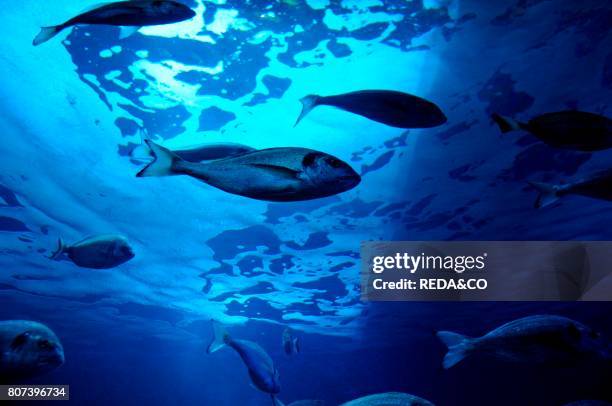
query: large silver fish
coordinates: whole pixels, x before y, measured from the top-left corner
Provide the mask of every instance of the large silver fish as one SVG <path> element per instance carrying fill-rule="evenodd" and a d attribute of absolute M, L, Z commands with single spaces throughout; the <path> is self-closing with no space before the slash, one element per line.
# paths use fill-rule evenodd
<path fill-rule="evenodd" d="M 0 384 L 17 383 L 46 373 L 61 366 L 64 362 L 64 352 L 61 342 L 54 333 L 46 326 L 38 322 L 17 320 L 0 321 Z"/>
<path fill-rule="evenodd" d="M 35 47 L 49 40 L 66 28 L 81 24 L 102 25 L 107 25 L 132 28 L 122 31 L 123 38 L 143 26 L 170 24 L 188 20 L 195 16 L 195 12 L 185 5 L 176 1 L 166 0 L 129 0 L 105 4 L 83 13 L 57 26 L 43 27 L 32 43 Z"/>
<path fill-rule="evenodd" d="M 595 151 L 607 149 L 612 147 L 612 120 L 602 115 L 587 112 L 575 111 L 563 111 L 559 112 L 548 113 L 535 117 L 527 122 L 522 122 L 494 113 L 492 117 L 503 133 L 520 130 L 527 131 L 552 147 L 583 151 Z"/>
<path fill-rule="evenodd" d="M 65 255 L 79 267 L 95 269 L 107 269 L 116 267 L 134 258 L 135 254 L 129 243 L 125 237 L 116 235 L 98 235 L 100 236 L 90 237 L 71 245 L 65 244 L 62 239 L 59 239 L 58 248 L 52 255 L 50 259 L 59 260 Z"/>
<path fill-rule="evenodd" d="M 155 160 L 138 173 L 137 177 L 188 175 L 227 192 L 259 200 L 282 202 L 308 200 L 334 195 L 354 188 L 361 180 L 360 176 L 346 163 L 328 154 L 303 148 L 276 148 L 260 150 L 235 157 L 204 163 L 196 163 L 185 161 L 167 149 L 147 140 L 146 142 L 154 153 Z"/>
<path fill-rule="evenodd" d="M 325 105 L 335 107 L 393 127 L 404 128 L 429 128 L 438 126 L 446 123 L 447 118 L 438 106 L 431 102 L 420 97 L 398 91 L 382 90 L 365 90 L 330 96 L 309 95 L 301 99 L 302 111 L 297 121 L 296 125 L 312 110 L 318 106 Z"/>
<path fill-rule="evenodd" d="M 416 396 L 409 394 L 397 392 L 387 392 L 389 393 L 376 394 L 367 396 L 341 404 L 340 406 L 434 406 L 431 402 Z"/>
<path fill-rule="evenodd" d="M 564 317 L 551 315 L 537 315 L 523 318 L 509 322 L 493 330 L 482 337 L 472 338 L 448 331 L 441 331 L 436 334 L 448 348 L 448 352 L 444 358 L 443 364 L 444 368 L 450 368 L 471 355 L 484 355 L 508 362 L 557 365 L 569 364 L 582 359 L 592 358 L 597 359 L 608 359 L 610 355 L 608 351 L 608 343 L 594 330 L 576 321 Z"/>
<path fill-rule="evenodd" d="M 260 390 L 271 395 L 273 405 L 279 405 L 276 396 L 280 391 L 279 373 L 269 355 L 257 344 L 253 342 L 245 340 L 233 339 L 222 325 L 218 321 L 213 321 L 213 330 L 214 336 L 212 341 L 206 351 L 211 354 L 227 346 L 236 351 L 241 358 L 248 370 L 249 375 L 254 385 Z"/>

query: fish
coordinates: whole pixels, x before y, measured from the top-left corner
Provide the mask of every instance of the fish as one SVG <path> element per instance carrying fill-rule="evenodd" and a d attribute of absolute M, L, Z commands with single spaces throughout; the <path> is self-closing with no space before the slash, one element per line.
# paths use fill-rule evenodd
<path fill-rule="evenodd" d="M 33 41 L 33 45 L 37 46 L 48 41 L 67 28 L 77 25 L 85 24 L 94 25 L 109 25 L 122 27 L 121 38 L 125 38 L 144 26 L 149 26 L 171 24 L 188 20 L 197 15 L 194 11 L 180 2 L 168 0 L 130 0 L 110 3 L 98 6 L 79 15 L 57 26 L 43 27 Z"/>
<path fill-rule="evenodd" d="M 588 152 L 604 150 L 612 147 L 612 120 L 604 116 L 598 114 L 587 112 L 569 110 L 549 113 L 534 117 L 526 123 L 494 113 L 491 117 L 499 127 L 502 133 L 521 130 L 529 132 L 551 147 Z"/>
<path fill-rule="evenodd" d="M 299 338 L 295 337 L 293 329 L 287 328 L 283 332 L 282 339 L 283 349 L 287 355 L 292 355 L 300 353 L 300 343 Z"/>
<path fill-rule="evenodd" d="M 598 332 L 576 321 L 561 316 L 549 315 L 535 315 L 518 319 L 507 323 L 495 329 L 481 337 L 473 338 L 449 331 L 441 331 L 437 333 L 438 338 L 448 347 L 448 351 L 443 360 L 443 367 L 447 369 L 452 367 L 468 357 L 474 355 L 483 355 L 507 362 L 558 366 L 571 364 L 582 359 L 609 359 L 608 344 Z"/>
<path fill-rule="evenodd" d="M 63 365 L 65 361 L 64 350 L 62 344 L 54 332 L 48 327 L 38 322 L 21 320 L 0 321 L 0 384 L 19 383 L 47 373 Z"/>
<path fill-rule="evenodd" d="M 387 392 L 389 393 L 376 394 L 363 397 L 342 404 L 339 406 L 433 406 L 433 403 L 419 397 L 410 394 L 397 392 Z"/>
<path fill-rule="evenodd" d="M 134 258 L 135 254 L 127 239 L 125 237 L 117 235 L 98 235 L 100 236 L 89 237 L 81 241 L 71 245 L 65 244 L 61 237 L 58 241 L 58 248 L 49 259 L 59 260 L 66 256 L 79 267 L 94 269 L 108 269 L 116 267 Z"/>
<path fill-rule="evenodd" d="M 255 151 L 235 157 L 204 163 L 196 163 L 185 161 L 169 150 L 147 139 L 147 143 L 156 158 L 135 176 L 139 177 L 187 175 L 229 193 L 263 201 L 284 202 L 310 200 L 334 195 L 350 190 L 360 183 L 361 177 L 346 163 L 337 158 L 325 153 L 303 148 L 274 148 Z"/>
<path fill-rule="evenodd" d="M 246 153 L 256 151 L 251 147 L 236 143 L 206 143 L 188 147 L 183 149 L 173 150 L 170 151 L 185 161 L 194 162 L 198 162 L 215 160 L 238 156 Z M 131 157 L 134 162 L 147 163 L 154 159 L 154 155 L 146 142 L 133 149 Z"/>
<path fill-rule="evenodd" d="M 538 191 L 538 195 L 534 204 L 534 208 L 540 208 L 548 206 L 556 202 L 561 198 L 568 195 L 576 195 L 601 200 L 612 201 L 612 170 L 603 170 L 584 178 L 571 183 L 559 185 L 531 181 L 527 182 Z"/>
<path fill-rule="evenodd" d="M 213 319 L 213 338 L 207 349 L 207 353 L 211 354 L 227 346 L 236 351 L 247 368 L 251 380 L 255 387 L 261 391 L 271 395 L 273 405 L 279 405 L 276 395 L 280 393 L 281 388 L 280 386 L 279 373 L 270 357 L 261 346 L 256 343 L 247 340 L 233 339 L 222 324 Z"/>
<path fill-rule="evenodd" d="M 325 105 L 335 107 L 365 117 L 369 119 L 392 127 L 408 129 L 429 128 L 440 126 L 447 122 L 447 118 L 440 108 L 433 103 L 420 97 L 401 92 L 388 90 L 363 90 L 337 95 L 329 96 L 309 95 L 301 99 L 302 111 L 295 124 L 296 127 L 308 113 L 318 106 Z"/>

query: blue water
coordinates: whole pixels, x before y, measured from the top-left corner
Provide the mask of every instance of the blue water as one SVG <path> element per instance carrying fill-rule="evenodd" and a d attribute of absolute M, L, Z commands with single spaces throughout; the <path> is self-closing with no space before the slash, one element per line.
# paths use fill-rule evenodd
<path fill-rule="evenodd" d="M 59 23 L 81 12 L 90 2 L 25 0 L 3 4 L 0 13 L 5 40 L 0 42 L 0 134 L 0 319 L 33 319 L 49 325 L 64 342 L 66 365 L 31 382 L 45 384 L 71 384 L 72 403 L 82 405 L 137 404 L 162 405 L 270 405 L 269 397 L 253 388 L 239 358 L 229 350 L 206 356 L 211 317 L 225 323 L 233 336 L 258 342 L 273 358 L 281 374 L 281 400 L 324 399 L 330 406 L 371 393 L 403 390 L 442 405 L 557 405 L 584 398 L 612 399 L 612 370 L 596 365 L 543 369 L 473 360 L 445 372 L 440 365 L 446 349 L 433 335 L 440 328 L 477 336 L 514 318 L 543 312 L 573 317 L 612 338 L 611 303 L 362 303 L 359 294 L 359 242 L 367 240 L 611 240 L 610 203 L 571 196 L 549 208 L 534 210 L 535 193 L 525 181 L 563 182 L 609 167 L 612 152 L 584 153 L 552 149 L 525 133 L 501 134 L 489 117 L 491 112 L 526 119 L 545 112 L 576 108 L 610 116 L 612 95 L 612 6 L 609 1 L 516 0 L 384 0 L 184 1 L 199 14 L 194 20 L 174 25 L 144 28 L 128 39 L 118 39 L 118 28 L 79 26 L 34 49 L 30 42 L 41 26 Z M 137 179 L 130 153 L 140 142 L 140 127 L 168 147 L 177 148 L 204 142 L 238 142 L 256 148 L 299 146 L 325 151 L 347 161 L 364 177 L 357 189 L 329 198 L 301 203 L 266 203 L 231 195 L 185 177 Z M 330 108 L 317 108 L 294 129 L 300 98 L 308 94 L 334 94 L 363 89 L 395 89 L 419 95 L 437 103 L 450 119 L 443 128 L 403 131 Z M 94 271 L 47 259 L 60 236 L 70 243 L 103 232 L 127 235 L 136 250 L 136 258 L 114 270 Z M 290 359 L 282 352 L 281 333 L 289 325 L 302 340 L 303 353 Z M 612 289 L 609 277 L 597 288 Z"/>

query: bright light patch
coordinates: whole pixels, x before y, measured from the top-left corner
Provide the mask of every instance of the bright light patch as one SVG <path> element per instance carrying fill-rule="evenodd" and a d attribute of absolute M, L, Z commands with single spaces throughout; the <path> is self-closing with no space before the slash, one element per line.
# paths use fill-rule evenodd
<path fill-rule="evenodd" d="M 382 2 L 378 0 L 342 0 L 342 7 L 348 9 L 367 9 L 371 7 L 380 6 L 385 6 Z"/>
<path fill-rule="evenodd" d="M 253 28 L 253 24 L 246 19 L 238 18 L 238 11 L 234 9 L 221 9 L 216 12 L 214 21 L 206 26 L 207 30 L 216 34 L 221 35 L 232 29 L 243 31 L 247 31 Z"/>
<path fill-rule="evenodd" d="M 306 0 L 306 2 L 312 9 L 319 10 L 326 8 L 330 4 L 329 0 Z"/>
<path fill-rule="evenodd" d="M 168 60 L 163 62 L 163 64 L 170 67 L 174 71 L 178 73 L 184 72 L 195 71 L 206 73 L 211 75 L 215 75 L 219 74 L 223 72 L 223 61 L 219 61 L 215 67 L 205 67 L 194 65 L 189 65 L 183 64 L 173 60 Z"/>
<path fill-rule="evenodd" d="M 180 71 L 176 70 L 168 63 L 157 64 L 146 60 L 140 60 L 130 66 L 130 70 L 133 74 L 135 78 L 147 81 L 149 85 L 148 91 L 149 95 L 139 97 L 144 106 L 154 108 L 167 108 L 172 107 L 180 103 L 184 103 L 194 100 L 200 87 L 199 85 L 190 85 L 176 79 L 175 77 Z M 147 78 L 153 78 L 153 81 Z"/>
<path fill-rule="evenodd" d="M 390 14 L 383 12 L 373 13 L 363 12 L 359 12 L 339 15 L 335 15 L 332 11 L 327 9 L 323 21 L 330 29 L 338 31 L 345 29 L 350 31 L 354 31 L 362 28 L 368 25 L 387 22 L 400 22 L 404 17 L 400 14 Z"/>

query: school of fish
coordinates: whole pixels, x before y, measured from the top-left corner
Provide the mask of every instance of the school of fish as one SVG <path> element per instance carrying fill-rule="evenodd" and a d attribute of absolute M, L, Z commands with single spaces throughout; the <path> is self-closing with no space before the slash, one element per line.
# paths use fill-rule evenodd
<path fill-rule="evenodd" d="M 204 144 L 173 151 L 144 136 L 143 143 L 132 152 L 132 162 L 146 164 L 137 177 L 188 176 L 227 193 L 254 199 L 276 202 L 302 201 L 340 194 L 357 187 L 362 179 L 348 163 L 325 152 L 295 147 L 283 147 L 258 150 L 239 144 Z M 451 331 L 438 331 L 437 336 L 448 349 L 442 363 L 446 370 L 476 356 L 501 362 L 564 365 L 583 358 L 612 359 L 609 342 L 597 332 L 577 321 L 554 315 L 535 315 L 511 321 L 479 337 L 469 337 Z M 405 129 L 425 129 L 444 125 L 448 119 L 439 106 L 421 97 L 394 90 L 358 90 L 344 94 L 323 96 L 310 94 L 301 99 L 303 109 L 295 124 L 301 123 L 317 106 L 333 107 L 388 126 Z M 32 321 L 0 321 L 0 383 L 26 382 L 31 378 L 50 372 L 64 363 L 64 348 L 55 333 L 45 325 Z M 544 113 L 525 122 L 495 114 L 491 117 L 503 133 L 514 131 L 527 132 L 552 147 L 579 151 L 594 152 L 612 148 L 612 120 L 599 114 L 574 110 Z M 142 27 L 187 21 L 196 13 L 181 2 L 165 0 L 134 0 L 116 2 L 95 7 L 56 26 L 43 27 L 32 43 L 37 46 L 50 40 L 64 30 L 79 25 L 107 25 L 119 27 L 121 39 Z M 281 392 L 280 374 L 269 354 L 255 342 L 233 338 L 221 323 L 213 320 L 213 338 L 206 352 L 212 354 L 226 347 L 231 348 L 241 359 L 254 386 L 269 395 L 273 406 L 285 405 L 278 399 Z M 129 261 L 136 255 L 125 236 L 101 234 L 69 245 L 60 239 L 57 250 L 50 257 L 54 260 L 69 260 L 79 267 L 93 269 L 111 269 Z M 529 182 L 539 193 L 535 206 L 539 208 L 552 205 L 564 196 L 577 195 L 612 201 L 612 169 L 607 169 L 563 186 Z M 432 405 L 430 401 L 405 393 L 369 394 L 341 405 L 348 406 Z M 296 356 L 302 351 L 297 331 L 286 328 L 281 339 L 283 351 L 289 356 Z M 288 406 L 319 406 L 325 404 L 319 400 L 294 401 Z M 170 182 L 158 183 L 159 187 L 172 187 Z"/>

